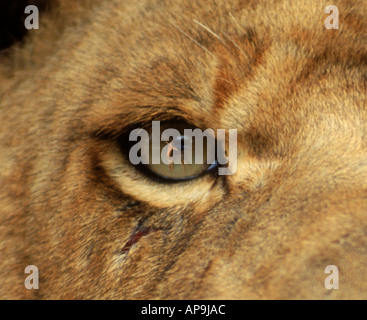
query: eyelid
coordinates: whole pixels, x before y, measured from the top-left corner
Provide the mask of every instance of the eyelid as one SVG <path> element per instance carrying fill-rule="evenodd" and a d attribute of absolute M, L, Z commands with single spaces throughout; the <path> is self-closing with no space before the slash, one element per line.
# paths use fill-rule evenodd
<path fill-rule="evenodd" d="M 148 131 L 153 121 L 160 121 L 162 125 L 169 123 L 185 123 L 190 126 L 195 127 L 200 127 L 189 120 L 190 116 L 184 115 L 182 111 L 177 108 L 167 108 L 166 110 L 158 112 L 151 106 L 146 107 L 142 106 L 138 106 L 137 109 L 149 110 L 153 109 L 151 113 L 146 115 L 146 119 L 142 119 L 145 114 L 138 115 L 133 112 L 128 114 L 115 115 L 113 118 L 108 118 L 104 119 L 104 125 L 97 127 L 97 129 L 92 129 L 91 134 L 93 137 L 103 140 L 116 140 L 129 134 L 133 129 L 142 128 Z M 154 118 L 151 116 L 154 112 Z"/>

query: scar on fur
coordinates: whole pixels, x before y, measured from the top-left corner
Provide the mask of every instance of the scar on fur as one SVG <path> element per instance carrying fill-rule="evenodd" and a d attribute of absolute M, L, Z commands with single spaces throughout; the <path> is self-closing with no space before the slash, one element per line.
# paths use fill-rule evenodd
<path fill-rule="evenodd" d="M 132 235 L 127 242 L 122 250 L 123 253 L 125 253 L 129 251 L 133 245 L 137 243 L 141 238 L 150 234 L 151 232 L 156 231 L 155 229 L 151 228 L 144 228 L 138 227 L 137 229 Z"/>

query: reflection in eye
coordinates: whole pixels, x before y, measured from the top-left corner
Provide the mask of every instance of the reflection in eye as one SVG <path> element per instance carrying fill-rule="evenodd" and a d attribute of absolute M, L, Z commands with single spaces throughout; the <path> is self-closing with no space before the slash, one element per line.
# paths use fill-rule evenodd
<path fill-rule="evenodd" d="M 162 179 L 174 182 L 193 179 L 201 175 L 206 172 L 211 171 L 218 167 L 218 162 L 215 160 L 213 164 L 208 164 L 209 155 L 215 155 L 215 139 L 213 144 L 208 143 L 208 139 L 204 138 L 202 148 L 198 149 L 202 151 L 202 161 L 197 157 L 196 142 L 194 137 L 184 135 L 184 129 L 195 129 L 194 127 L 177 123 L 174 125 L 170 124 L 164 125 L 161 128 L 163 132 L 166 128 L 176 128 L 181 134 L 173 140 L 171 136 L 170 141 L 160 141 L 159 147 L 151 144 L 150 153 L 150 158 L 151 160 L 154 150 L 166 158 L 165 164 L 161 157 L 159 164 L 154 164 L 150 161 L 144 166 L 149 172 Z M 159 150 L 155 150 L 154 148 L 159 148 Z"/>

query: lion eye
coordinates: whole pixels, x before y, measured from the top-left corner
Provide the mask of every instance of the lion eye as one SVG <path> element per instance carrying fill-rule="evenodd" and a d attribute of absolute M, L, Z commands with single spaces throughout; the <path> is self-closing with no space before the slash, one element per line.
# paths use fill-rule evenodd
<path fill-rule="evenodd" d="M 215 146 L 210 146 L 205 139 L 203 139 L 202 148 L 202 158 L 198 159 L 196 150 L 197 142 L 189 136 L 182 135 L 174 139 L 173 139 L 168 142 L 161 141 L 159 147 L 158 151 L 161 155 L 160 164 L 155 164 L 149 163 L 144 166 L 152 173 L 161 178 L 168 180 L 176 181 L 193 179 L 203 174 L 216 168 L 218 165 L 217 160 L 212 163 L 208 163 L 209 153 L 215 154 Z M 154 145 L 150 151 L 150 159 L 152 159 L 152 154 L 154 150 Z"/>
<path fill-rule="evenodd" d="M 213 134 L 206 133 L 184 122 L 171 122 L 160 124 L 159 134 L 154 136 L 153 124 L 148 130 L 137 129 L 146 132 L 143 145 L 148 145 L 150 147 L 137 155 L 142 160 L 136 165 L 140 170 L 152 178 L 157 178 L 164 182 L 178 182 L 196 178 L 207 172 L 216 173 L 215 169 L 219 166 L 216 157 L 216 141 L 213 130 Z M 146 144 L 147 139 L 150 141 Z"/>

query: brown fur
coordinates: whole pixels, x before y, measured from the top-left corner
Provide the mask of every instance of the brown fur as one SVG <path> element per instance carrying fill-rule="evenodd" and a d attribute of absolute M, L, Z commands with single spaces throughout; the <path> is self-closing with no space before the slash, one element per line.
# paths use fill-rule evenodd
<path fill-rule="evenodd" d="M 340 12 L 340 30 L 327 30 L 324 26 L 326 1 L 230 1 L 86 0 L 80 1 L 61 1 L 42 14 L 40 30 L 30 31 L 24 44 L 15 44 L 0 60 L 0 298 L 117 298 L 121 299 L 170 298 L 210 299 L 287 298 L 367 298 L 367 1 L 334 1 Z M 121 153 L 114 138 L 131 125 L 171 119 L 179 116 L 201 128 L 238 128 L 238 170 L 234 176 L 206 177 L 172 185 L 155 182 L 136 170 Z M 340 290 L 327 290 L 324 286 L 326 265 L 337 265 L 340 272 Z M 24 268 L 32 264 L 40 269 L 40 290 L 26 290 Z M 135 245 L 131 240 L 137 233 L 140 238 Z"/>

